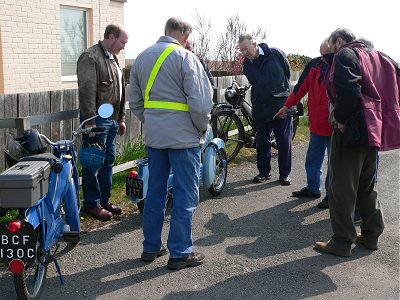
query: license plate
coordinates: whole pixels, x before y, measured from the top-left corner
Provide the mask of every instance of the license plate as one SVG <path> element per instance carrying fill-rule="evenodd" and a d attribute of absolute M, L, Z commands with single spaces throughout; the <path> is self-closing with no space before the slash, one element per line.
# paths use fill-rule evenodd
<path fill-rule="evenodd" d="M 140 199 L 143 198 L 143 180 L 141 179 L 133 179 L 128 176 L 126 178 L 126 195 L 138 198 Z"/>
<path fill-rule="evenodd" d="M 4 263 L 8 263 L 14 259 L 19 259 L 26 263 L 31 262 L 35 260 L 36 252 L 36 233 L 33 227 L 30 223 L 26 222 L 22 222 L 22 226 L 21 230 L 17 233 L 10 233 L 7 228 L 8 221 L 7 223 L 0 223 L 0 262 Z"/>

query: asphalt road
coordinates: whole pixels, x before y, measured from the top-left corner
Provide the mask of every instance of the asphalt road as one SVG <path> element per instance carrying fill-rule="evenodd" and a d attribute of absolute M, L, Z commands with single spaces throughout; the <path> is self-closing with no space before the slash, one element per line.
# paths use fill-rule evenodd
<path fill-rule="evenodd" d="M 221 196 L 213 198 L 206 192 L 202 192 L 201 202 L 195 215 L 193 235 L 196 249 L 206 254 L 206 262 L 201 266 L 172 272 L 166 268 L 168 257 L 163 257 L 150 264 L 142 263 L 139 258 L 142 250 L 142 236 L 140 216 L 136 213 L 127 219 L 86 234 L 77 248 L 60 259 L 66 282 L 61 287 L 53 265 L 51 265 L 42 299 L 249 299 L 399 299 L 399 192 L 400 186 L 399 171 L 400 151 L 385 152 L 380 154 L 378 193 L 385 215 L 386 228 L 380 242 L 378 251 L 371 252 L 356 244 L 351 258 L 341 258 L 313 251 L 314 241 L 330 239 L 331 231 L 328 210 L 320 210 L 315 207 L 319 200 L 308 201 L 290 197 L 292 191 L 303 187 L 306 181 L 304 167 L 306 144 L 294 147 L 292 186 L 283 187 L 278 184 L 277 157 L 273 157 L 272 180 L 256 186 L 249 181 L 257 172 L 254 164 L 249 163 L 235 168 L 230 168 L 226 188 Z M 12 280 L 9 274 L 0 270 L 0 299 L 15 299 Z M 164 233 L 166 238 L 169 225 L 166 221 Z"/>

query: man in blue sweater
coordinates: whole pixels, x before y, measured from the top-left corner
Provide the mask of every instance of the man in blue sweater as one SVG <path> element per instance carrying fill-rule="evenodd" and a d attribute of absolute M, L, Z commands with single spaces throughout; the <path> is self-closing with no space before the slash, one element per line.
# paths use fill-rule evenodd
<path fill-rule="evenodd" d="M 250 34 L 244 34 L 239 37 L 238 46 L 240 52 L 245 58 L 243 62 L 243 71 L 251 85 L 252 115 L 254 123 L 256 127 L 256 140 L 257 166 L 259 174 L 253 178 L 253 182 L 260 183 L 270 179 L 271 177 L 271 133 L 273 132 L 277 142 L 278 150 L 279 178 L 281 185 L 290 185 L 290 179 L 292 152 L 291 146 L 292 128 L 292 120 L 290 117 L 281 119 L 274 119 L 274 116 L 284 104 L 286 99 L 290 93 L 290 66 L 286 56 L 280 49 L 274 48 L 269 48 L 267 44 L 263 43 L 257 44 Z"/>

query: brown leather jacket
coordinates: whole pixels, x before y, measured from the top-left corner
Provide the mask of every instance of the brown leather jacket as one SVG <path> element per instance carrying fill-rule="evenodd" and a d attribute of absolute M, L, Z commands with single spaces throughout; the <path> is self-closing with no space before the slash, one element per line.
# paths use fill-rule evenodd
<path fill-rule="evenodd" d="M 81 116 L 84 120 L 97 114 L 97 110 L 100 105 L 106 103 L 111 103 L 114 108 L 114 112 L 112 118 L 120 122 L 125 122 L 125 88 L 119 84 L 118 76 L 118 72 L 112 61 L 108 56 L 100 40 L 99 43 L 89 48 L 80 55 L 77 65 L 77 73 L 79 93 L 79 105 Z M 96 122 L 92 120 L 87 123 L 92 125 Z M 122 96 L 120 101 L 120 88 L 122 88 Z M 118 65 L 118 59 L 114 54 L 114 58 Z M 124 83 L 124 77 L 121 82 Z M 123 76 L 124 71 L 121 70 Z"/>

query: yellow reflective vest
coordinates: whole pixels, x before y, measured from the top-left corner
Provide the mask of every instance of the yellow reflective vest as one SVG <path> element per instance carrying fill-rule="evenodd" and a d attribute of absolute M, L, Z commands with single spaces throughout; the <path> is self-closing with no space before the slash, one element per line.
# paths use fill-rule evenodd
<path fill-rule="evenodd" d="M 144 104 L 144 108 L 150 108 L 174 110 L 183 111 L 189 112 L 189 108 L 188 104 L 184 103 L 167 101 L 162 101 L 150 99 L 150 92 L 156 78 L 162 65 L 165 60 L 174 50 L 180 46 L 176 44 L 172 44 L 165 49 L 161 54 L 157 60 L 150 74 L 148 82 L 146 86 Z"/>

